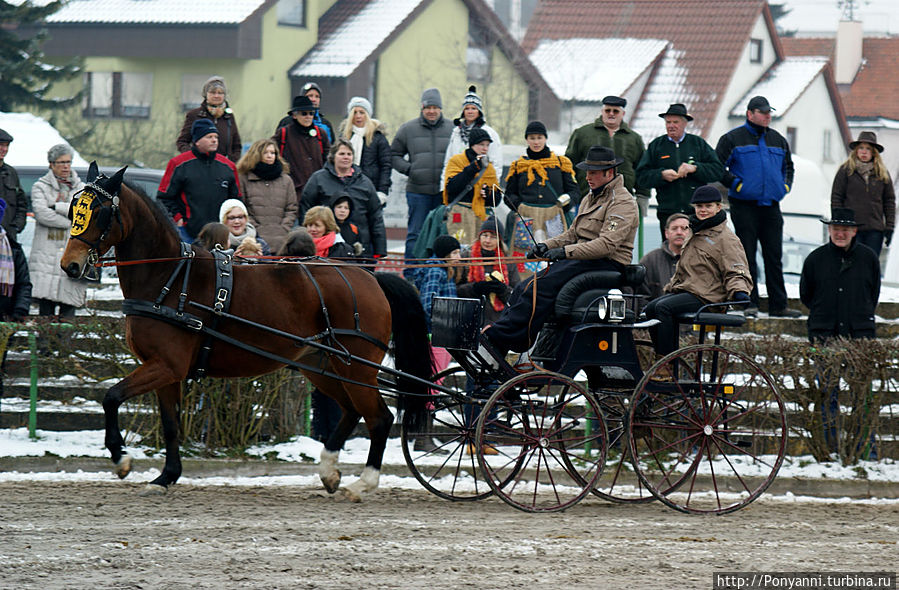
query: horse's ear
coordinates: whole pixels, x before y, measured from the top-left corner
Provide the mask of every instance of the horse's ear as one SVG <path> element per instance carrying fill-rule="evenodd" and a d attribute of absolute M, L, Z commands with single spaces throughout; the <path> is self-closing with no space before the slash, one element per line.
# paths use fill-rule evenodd
<path fill-rule="evenodd" d="M 124 174 L 127 168 L 127 165 L 119 170 L 107 181 L 106 186 L 106 190 L 112 195 L 118 194 L 120 188 L 122 183 Z"/>
<path fill-rule="evenodd" d="M 90 183 L 94 181 L 99 175 L 99 169 L 96 161 L 92 161 L 89 166 L 87 177 L 87 182 Z"/>

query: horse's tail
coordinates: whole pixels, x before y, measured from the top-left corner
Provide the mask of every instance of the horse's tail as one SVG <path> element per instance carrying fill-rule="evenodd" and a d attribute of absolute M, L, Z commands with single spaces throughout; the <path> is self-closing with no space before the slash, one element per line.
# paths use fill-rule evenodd
<path fill-rule="evenodd" d="M 427 332 L 426 316 L 417 291 L 412 284 L 400 276 L 392 273 L 378 272 L 375 276 L 390 305 L 392 318 L 392 327 L 395 355 L 395 366 L 397 370 L 426 380 L 434 373 L 434 364 Z M 423 425 L 427 412 L 428 385 L 401 377 L 396 380 L 399 393 L 398 406 L 404 410 L 404 415 L 409 425 L 414 427 Z"/>

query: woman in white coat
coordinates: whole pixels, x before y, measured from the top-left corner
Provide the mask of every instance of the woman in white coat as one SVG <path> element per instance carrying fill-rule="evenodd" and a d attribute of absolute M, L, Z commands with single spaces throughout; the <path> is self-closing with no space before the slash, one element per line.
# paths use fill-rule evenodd
<path fill-rule="evenodd" d="M 39 303 L 39 313 L 43 316 L 74 317 L 76 308 L 86 304 L 86 282 L 69 278 L 60 267 L 60 259 L 68 241 L 71 223 L 67 216 L 73 195 L 83 188 L 83 183 L 72 169 L 73 149 L 65 144 L 57 144 L 48 150 L 49 172 L 36 181 L 32 189 L 32 207 L 36 221 L 35 232 L 29 263 L 33 286 L 32 299 Z"/>
<path fill-rule="evenodd" d="M 461 116 L 453 120 L 454 126 L 445 155 L 444 164 L 444 171 L 452 156 L 464 152 L 469 146 L 469 135 L 472 129 L 479 128 L 487 132 L 491 139 L 490 148 L 487 155 L 489 160 L 494 166 L 500 178 L 503 174 L 503 146 L 499 135 L 493 128 L 486 124 L 482 100 L 476 92 L 476 87 L 471 85 L 462 103 L 462 111 Z M 445 186 L 446 178 L 441 177 L 441 186 Z"/>

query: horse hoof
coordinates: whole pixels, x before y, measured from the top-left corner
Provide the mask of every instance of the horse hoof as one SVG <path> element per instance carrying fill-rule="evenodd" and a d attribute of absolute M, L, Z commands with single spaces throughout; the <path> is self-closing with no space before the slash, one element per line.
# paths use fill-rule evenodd
<path fill-rule="evenodd" d="M 148 483 L 143 490 L 139 492 L 139 496 L 143 497 L 154 496 L 158 496 L 165 495 L 167 491 L 167 487 L 158 484 Z"/>
<path fill-rule="evenodd" d="M 344 488 L 342 491 L 345 498 L 349 501 L 355 503 L 362 503 L 362 496 L 358 493 L 348 488 Z"/>
<path fill-rule="evenodd" d="M 341 472 L 338 470 L 336 470 L 327 476 L 322 476 L 321 480 L 325 488 L 329 494 L 334 494 L 338 489 L 340 484 L 341 476 Z"/>
<path fill-rule="evenodd" d="M 124 454 L 116 464 L 114 472 L 121 480 L 128 476 L 131 471 L 132 466 L 131 463 L 131 458 L 128 454 Z"/>

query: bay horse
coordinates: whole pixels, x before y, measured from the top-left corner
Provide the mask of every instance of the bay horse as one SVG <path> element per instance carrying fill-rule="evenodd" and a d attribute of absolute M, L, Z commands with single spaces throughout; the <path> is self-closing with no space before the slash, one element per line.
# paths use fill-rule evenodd
<path fill-rule="evenodd" d="M 160 476 L 149 483 L 144 493 L 164 493 L 182 474 L 179 446 L 181 384 L 203 362 L 206 376 L 226 378 L 256 376 L 279 369 L 291 361 L 320 370 L 301 370 L 309 381 L 339 404 L 344 414 L 321 452 L 319 474 L 325 488 L 332 493 L 338 490 L 341 474 L 336 465 L 340 449 L 362 417 L 370 435 L 370 450 L 361 477 L 342 490 L 354 502 L 378 486 L 382 459 L 393 418 L 378 388 L 378 365 L 382 360 L 393 328 L 396 369 L 426 380 L 433 370 L 423 308 L 414 287 L 399 276 L 370 272 L 355 265 L 340 266 L 321 261 L 314 263 L 268 263 L 231 265 L 230 316 L 213 313 L 220 286 L 216 259 L 204 248 L 183 246 L 174 224 L 160 205 L 122 182 L 125 167 L 109 178 L 99 175 L 96 163 L 91 163 L 84 191 L 71 203 L 71 234 L 59 264 L 70 277 L 78 278 L 114 245 L 121 289 L 126 300 L 155 308 L 151 314 L 126 315 L 126 341 L 141 365 L 109 389 L 104 397 L 105 443 L 120 479 L 128 476 L 132 464 L 119 429 L 118 412 L 121 403 L 155 389 L 166 446 L 165 464 Z M 399 375 L 399 401 L 411 421 L 422 420 L 426 414 L 427 385 Z M 327 352 L 291 335 L 323 343 L 339 352 Z M 196 326 L 214 326 L 219 335 L 213 339 Z M 211 346 L 205 356 L 200 349 Z"/>

